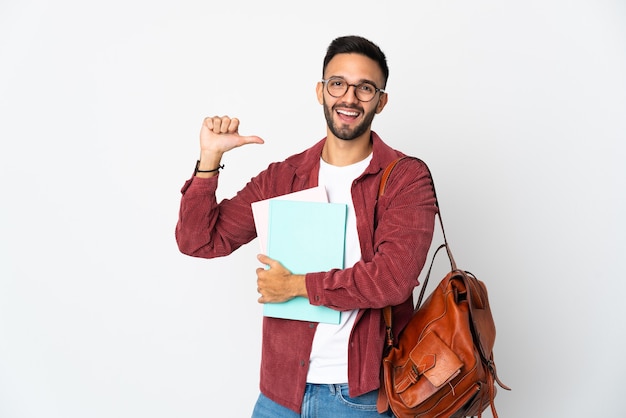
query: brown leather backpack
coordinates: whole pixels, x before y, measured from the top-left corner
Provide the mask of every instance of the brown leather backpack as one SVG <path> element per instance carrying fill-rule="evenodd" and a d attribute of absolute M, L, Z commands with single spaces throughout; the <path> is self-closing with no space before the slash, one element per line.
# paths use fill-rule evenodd
<path fill-rule="evenodd" d="M 439 222 L 443 231 L 444 243 L 434 253 L 417 302 L 413 316 L 395 341 L 392 332 L 391 306 L 384 309 L 387 334 L 387 341 L 383 358 L 378 405 L 378 410 L 382 413 L 390 408 L 397 418 L 413 417 L 430 418 L 434 417 L 453 418 L 480 416 L 487 406 L 491 406 L 493 417 L 497 418 L 494 402 L 496 391 L 494 380 L 504 389 L 511 390 L 497 378 L 493 354 L 496 333 L 485 284 L 470 273 L 457 268 L 446 238 L 440 211 L 438 211 Z M 435 257 L 442 248 L 446 249 L 451 265 L 451 270 L 422 304 L 428 281 Z M 383 195 L 386 182 L 395 165 L 402 158 L 393 162 L 384 172 L 378 196 Z"/>

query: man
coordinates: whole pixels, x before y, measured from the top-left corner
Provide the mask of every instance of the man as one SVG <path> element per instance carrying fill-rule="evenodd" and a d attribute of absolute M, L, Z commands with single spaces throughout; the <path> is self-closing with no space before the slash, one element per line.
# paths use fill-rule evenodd
<path fill-rule="evenodd" d="M 412 292 L 424 263 L 432 238 L 436 205 L 427 168 L 416 159 L 405 160 L 397 166 L 388 182 L 384 197 L 377 202 L 378 188 L 383 170 L 391 162 L 404 154 L 389 147 L 370 129 L 374 116 L 385 108 L 389 97 L 385 90 L 389 72 L 384 53 L 369 40 L 354 35 L 333 39 L 324 58 L 322 79 L 316 86 L 318 101 L 323 107 L 327 123 L 327 136 L 310 148 L 283 161 L 270 164 L 231 199 L 225 199 L 218 203 L 215 195 L 223 153 L 243 145 L 264 143 L 260 137 L 238 135 L 239 120 L 225 116 L 204 119 L 200 136 L 200 158 L 194 175 L 183 187 L 176 237 L 180 251 L 191 256 L 209 258 L 227 255 L 257 237 L 250 203 L 320 185 L 326 186 L 330 202 L 347 203 L 348 223 L 346 235 L 345 269 L 296 275 L 265 255 L 259 255 L 258 260 L 269 268 L 259 267 L 256 272 L 259 303 L 282 302 L 297 296 L 307 297 L 312 305 L 321 305 L 342 311 L 341 324 L 335 325 L 264 317 L 260 387 L 261 392 L 252 417 L 380 417 L 376 405 L 385 332 L 381 311 L 386 305 L 393 305 L 396 334 L 406 324 L 413 310 Z"/>

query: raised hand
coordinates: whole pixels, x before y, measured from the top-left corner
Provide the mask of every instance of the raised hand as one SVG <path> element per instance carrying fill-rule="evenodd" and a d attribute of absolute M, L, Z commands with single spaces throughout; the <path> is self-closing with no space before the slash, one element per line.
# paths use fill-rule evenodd
<path fill-rule="evenodd" d="M 200 133 L 200 146 L 201 152 L 199 170 L 212 170 L 219 166 L 223 154 L 232 149 L 243 145 L 255 143 L 260 144 L 264 143 L 263 139 L 257 136 L 243 136 L 239 134 L 238 130 L 240 122 L 237 118 L 231 118 L 227 116 L 213 116 L 204 119 Z M 217 174 L 215 173 L 197 173 L 197 176 L 208 177 Z"/>

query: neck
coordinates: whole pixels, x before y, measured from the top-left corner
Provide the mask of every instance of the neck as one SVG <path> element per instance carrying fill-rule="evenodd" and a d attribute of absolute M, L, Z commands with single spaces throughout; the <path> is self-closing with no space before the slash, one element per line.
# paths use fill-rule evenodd
<path fill-rule="evenodd" d="M 336 166 L 345 166 L 354 164 L 366 158 L 372 151 L 372 145 L 370 139 L 370 133 L 368 130 L 367 134 L 352 140 L 344 140 L 337 138 L 333 135 L 328 134 L 321 156 L 323 160 L 329 164 Z"/>

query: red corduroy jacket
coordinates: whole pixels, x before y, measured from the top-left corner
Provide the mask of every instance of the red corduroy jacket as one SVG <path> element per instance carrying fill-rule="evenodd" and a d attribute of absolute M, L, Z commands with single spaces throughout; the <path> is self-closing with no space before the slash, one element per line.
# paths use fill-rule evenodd
<path fill-rule="evenodd" d="M 437 208 L 428 170 L 419 160 L 409 159 L 397 165 L 388 181 L 384 196 L 377 202 L 378 190 L 382 173 L 389 163 L 403 154 L 386 145 L 376 133 L 372 132 L 373 155 L 370 164 L 351 186 L 363 259 L 350 268 L 325 272 L 312 272 L 305 276 L 310 303 L 340 310 L 359 309 L 348 347 L 348 380 L 350 396 L 354 397 L 378 389 L 385 333 L 381 309 L 388 305 L 394 306 L 394 328 L 395 336 L 406 325 L 413 311 L 412 291 L 418 284 L 418 276 L 424 265 L 431 242 Z M 225 199 L 218 203 L 215 196 L 219 175 L 208 179 L 193 177 L 184 184 L 175 238 L 181 252 L 194 257 L 213 258 L 227 255 L 257 237 L 251 207 L 253 202 L 317 186 L 320 158 L 325 138 L 312 147 L 283 161 L 270 164 L 231 199 Z M 312 341 L 317 323 L 264 317 L 260 388 L 263 394 L 278 403 L 299 413 L 305 388 Z"/>

